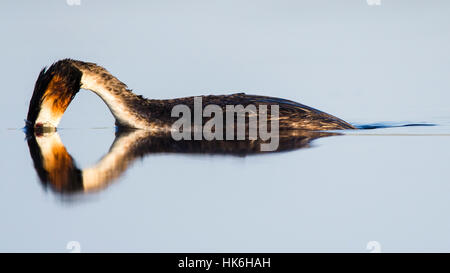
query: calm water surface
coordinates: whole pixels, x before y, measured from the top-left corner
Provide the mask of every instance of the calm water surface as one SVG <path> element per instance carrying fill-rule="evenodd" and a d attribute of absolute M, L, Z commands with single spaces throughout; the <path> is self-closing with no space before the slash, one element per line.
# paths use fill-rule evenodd
<path fill-rule="evenodd" d="M 7 42 L 0 44 L 4 56 L 0 72 L 3 77 L 0 123 L 1 153 L 0 214 L 0 251 L 70 252 L 66 247 L 69 241 L 79 241 L 82 251 L 217 252 L 368 252 L 367 242 L 378 241 L 383 252 L 417 251 L 450 252 L 450 110 L 449 103 L 450 39 L 450 4 L 445 1 L 382 1 L 381 6 L 371 7 L 364 1 L 351 1 L 341 4 L 331 1 L 320 1 L 194 2 L 189 5 L 176 1 L 129 4 L 106 1 L 82 1 L 81 6 L 68 6 L 64 0 L 44 3 L 13 2 L 4 4 L 0 12 L 0 30 Z M 240 91 L 287 98 L 318 108 L 360 126 L 370 125 L 387 128 L 347 131 L 340 135 L 314 139 L 308 147 L 281 153 L 242 156 L 169 153 L 154 153 L 133 161 L 114 180 L 95 192 L 71 195 L 62 194 L 41 183 L 35 168 L 22 127 L 35 80 L 41 68 L 65 56 L 98 63 L 104 66 L 138 93 L 150 98 L 171 98 L 191 95 L 231 93 Z M 64 116 L 57 134 L 80 169 L 92 167 L 108 152 L 115 138 L 114 121 L 106 106 L 94 94 L 81 90 Z M 408 124 L 432 124 L 436 126 L 400 126 Z"/>

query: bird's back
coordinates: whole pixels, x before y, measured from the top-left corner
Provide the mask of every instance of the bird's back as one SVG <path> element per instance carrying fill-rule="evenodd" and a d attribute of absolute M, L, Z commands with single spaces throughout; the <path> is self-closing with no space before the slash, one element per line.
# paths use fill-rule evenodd
<path fill-rule="evenodd" d="M 149 100 L 147 105 L 151 110 L 150 119 L 163 124 L 168 123 L 173 123 L 177 118 L 171 117 L 172 109 L 177 105 L 186 105 L 190 110 L 193 115 L 195 106 L 194 99 L 201 97 L 201 105 L 203 109 L 209 105 L 216 105 L 220 107 L 224 113 L 224 117 L 229 109 L 227 106 L 233 106 L 242 105 L 247 111 L 249 105 L 254 105 L 257 110 L 262 106 L 266 106 L 270 115 L 271 105 L 278 105 L 278 112 L 279 130 L 286 130 L 300 129 L 305 130 L 326 130 L 355 129 L 352 125 L 336 117 L 308 106 L 289 100 L 273 97 L 253 95 L 248 95 L 244 93 L 237 93 L 229 95 L 213 95 L 194 97 L 189 97 L 164 100 Z M 270 122 L 274 117 L 267 114 L 267 121 Z M 259 117 L 261 111 L 256 111 L 256 115 Z M 204 122 L 208 120 L 210 118 L 205 118 Z"/>

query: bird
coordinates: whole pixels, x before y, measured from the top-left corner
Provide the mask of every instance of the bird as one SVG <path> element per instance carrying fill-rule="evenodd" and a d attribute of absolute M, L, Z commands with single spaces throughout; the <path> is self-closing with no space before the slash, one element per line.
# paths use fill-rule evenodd
<path fill-rule="evenodd" d="M 261 117 L 261 112 L 252 110 L 267 106 L 277 106 L 277 115 L 268 114 L 267 121 L 277 121 L 279 130 L 308 130 L 317 131 L 355 129 L 353 125 L 332 115 L 294 101 L 281 98 L 240 93 L 225 95 L 206 95 L 169 99 L 148 99 L 136 94 L 122 82 L 103 67 L 94 63 L 70 59 L 62 59 L 42 69 L 36 81 L 33 93 L 30 100 L 26 123 L 26 128 L 31 130 L 46 129 L 53 129 L 57 127 L 65 111 L 80 89 L 90 90 L 99 96 L 106 104 L 114 117 L 117 128 L 140 129 L 156 132 L 166 132 L 172 130 L 177 118 L 173 114 L 173 110 L 176 105 L 184 105 L 194 113 L 196 105 L 196 97 L 201 99 L 203 109 L 209 105 L 214 105 L 225 112 L 230 111 L 227 106 L 235 106 L 242 105 L 247 111 L 248 116 Z M 202 124 L 206 123 L 208 119 L 202 116 Z M 256 108 L 247 107 L 252 105 Z"/>

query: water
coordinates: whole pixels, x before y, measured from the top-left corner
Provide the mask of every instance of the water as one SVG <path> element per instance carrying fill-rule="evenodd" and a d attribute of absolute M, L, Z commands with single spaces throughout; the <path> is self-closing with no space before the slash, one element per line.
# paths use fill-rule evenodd
<path fill-rule="evenodd" d="M 380 6 L 370 6 L 364 1 L 350 1 L 346 4 L 330 1 L 195 2 L 188 4 L 176 1 L 128 4 L 103 1 L 82 1 L 80 6 L 68 6 L 64 0 L 45 3 L 7 3 L 0 11 L 0 30 L 6 40 L 0 46 L 4 56 L 0 71 L 3 76 L 3 93 L 0 137 L 2 142 L 0 197 L 0 251 L 46 251 L 69 252 L 66 246 L 71 241 L 79 241 L 82 251 L 217 252 L 369 252 L 366 245 L 377 240 L 383 252 L 417 251 L 434 252 L 450 252 L 450 198 L 448 155 L 450 151 L 449 56 L 450 4 L 442 0 L 432 5 L 417 1 L 382 1 Z M 247 156 L 173 153 L 155 153 L 136 160 L 113 181 L 94 193 L 65 195 L 40 182 L 22 128 L 35 80 L 41 68 L 65 57 L 98 62 L 140 94 L 152 98 L 171 98 L 192 95 L 244 92 L 292 99 L 335 115 L 364 129 L 313 140 L 308 147 L 280 153 Z M 63 117 L 58 134 L 63 144 L 80 169 L 92 167 L 107 153 L 115 138 L 114 121 L 106 106 L 92 93 L 81 90 Z"/>

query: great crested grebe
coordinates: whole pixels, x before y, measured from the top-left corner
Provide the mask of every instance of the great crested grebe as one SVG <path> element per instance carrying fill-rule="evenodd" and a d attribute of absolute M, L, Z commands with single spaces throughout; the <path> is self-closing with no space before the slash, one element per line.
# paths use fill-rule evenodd
<path fill-rule="evenodd" d="M 164 100 L 147 99 L 135 94 L 123 83 L 102 67 L 92 63 L 68 59 L 64 59 L 55 63 L 48 68 L 41 71 L 36 82 L 35 87 L 30 103 L 27 118 L 27 128 L 35 129 L 40 128 L 56 128 L 64 112 L 80 88 L 93 91 L 106 103 L 116 120 L 116 125 L 120 127 L 164 131 L 170 130 L 171 126 L 178 118 L 171 117 L 171 112 L 174 106 L 183 104 L 194 110 L 194 97 L 190 97 Z M 306 130 L 323 130 L 356 129 L 352 125 L 336 117 L 296 102 L 273 97 L 240 94 L 201 96 L 204 107 L 211 104 L 217 105 L 223 109 L 228 105 L 253 105 L 257 106 L 264 105 L 279 105 L 279 130 L 301 129 Z"/>

